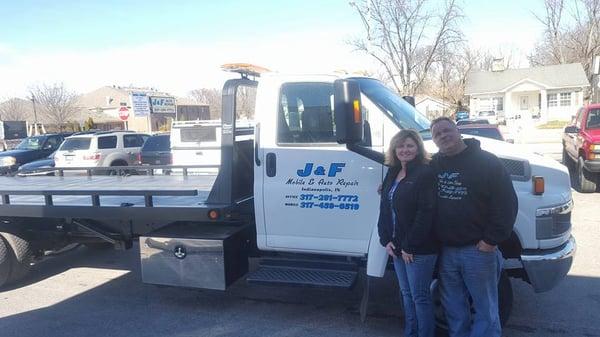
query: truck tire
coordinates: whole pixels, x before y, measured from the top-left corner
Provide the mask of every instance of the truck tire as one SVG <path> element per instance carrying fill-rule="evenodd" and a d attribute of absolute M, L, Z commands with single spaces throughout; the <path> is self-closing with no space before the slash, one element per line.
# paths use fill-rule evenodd
<path fill-rule="evenodd" d="M 563 145 L 562 156 L 562 164 L 569 168 L 571 167 L 571 161 L 569 156 L 566 150 Z"/>
<path fill-rule="evenodd" d="M 0 288 L 7 284 L 10 278 L 11 268 L 11 264 L 10 249 L 3 238 L 0 236 Z"/>
<path fill-rule="evenodd" d="M 498 285 L 498 307 L 501 326 L 504 326 L 507 322 L 510 316 L 512 310 L 513 294 L 511 282 L 505 271 L 502 271 Z M 447 336 L 448 332 L 448 326 L 444 308 L 442 306 L 438 279 L 433 279 L 431 286 L 431 290 L 435 313 L 435 317 L 438 336 Z M 471 312 L 473 312 L 474 308 L 471 308 Z"/>
<path fill-rule="evenodd" d="M 8 251 L 8 255 L 11 261 L 11 266 L 9 278 L 7 283 L 12 283 L 20 280 L 27 275 L 30 270 L 34 255 L 29 241 L 16 234 L 4 232 L 0 232 L 0 236 L 2 236 L 7 244 Z"/>
<path fill-rule="evenodd" d="M 585 169 L 584 164 L 583 158 L 580 156 L 577 165 L 577 184 L 578 190 L 582 193 L 592 193 L 596 191 L 596 181 L 597 177 L 591 172 Z"/>

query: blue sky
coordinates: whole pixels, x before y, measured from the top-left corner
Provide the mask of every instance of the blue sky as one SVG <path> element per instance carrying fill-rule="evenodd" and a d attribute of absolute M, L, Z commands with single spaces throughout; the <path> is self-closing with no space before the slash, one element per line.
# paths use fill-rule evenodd
<path fill-rule="evenodd" d="M 328 72 L 339 69 L 363 69 L 374 67 L 372 60 L 354 52 L 346 41 L 361 34 L 363 25 L 354 10 L 345 0 L 263 1 L 221 0 L 183 1 L 50 0 L 0 0 L 0 11 L 7 14 L 0 23 L 0 98 L 24 93 L 28 86 L 43 82 L 63 82 L 77 92 L 89 91 L 103 85 L 127 85 L 152 86 L 181 95 L 197 87 L 217 87 L 226 76 L 217 68 L 220 64 L 231 62 L 253 62 L 282 72 Z M 502 50 L 517 50 L 522 59 L 540 33 L 540 26 L 532 16 L 532 11 L 541 9 L 541 0 L 514 0 L 492 1 L 462 0 L 466 17 L 461 26 L 472 47 L 498 52 Z"/>

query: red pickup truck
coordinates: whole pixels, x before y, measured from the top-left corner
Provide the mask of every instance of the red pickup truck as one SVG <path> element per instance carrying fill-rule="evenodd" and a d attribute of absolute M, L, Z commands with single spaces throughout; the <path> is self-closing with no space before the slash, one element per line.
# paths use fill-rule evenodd
<path fill-rule="evenodd" d="M 586 193 L 595 192 L 600 179 L 600 103 L 585 106 L 579 110 L 572 124 L 565 128 L 563 136 L 563 164 L 570 166 L 571 163 L 575 163 L 576 183 L 576 188 L 580 191 Z"/>

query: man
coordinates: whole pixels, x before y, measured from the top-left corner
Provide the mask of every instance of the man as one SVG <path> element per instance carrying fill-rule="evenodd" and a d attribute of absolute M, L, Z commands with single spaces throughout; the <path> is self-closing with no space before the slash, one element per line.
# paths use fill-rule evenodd
<path fill-rule="evenodd" d="M 494 155 L 481 149 L 477 140 L 473 139 L 463 140 L 454 122 L 446 117 L 441 117 L 431 122 L 432 139 L 439 149 L 439 153 L 434 156 L 431 163 L 436 173 L 438 182 L 438 191 L 435 232 L 442 245 L 440 260 L 440 278 L 442 302 L 446 312 L 451 337 L 501 337 L 501 330 L 498 311 L 498 298 L 497 285 L 501 270 L 501 256 L 497 248 L 498 244 L 510 237 L 516 217 L 517 211 L 517 198 L 510 177 L 500 160 Z M 471 318 L 469 295 L 471 296 L 475 313 Z"/>

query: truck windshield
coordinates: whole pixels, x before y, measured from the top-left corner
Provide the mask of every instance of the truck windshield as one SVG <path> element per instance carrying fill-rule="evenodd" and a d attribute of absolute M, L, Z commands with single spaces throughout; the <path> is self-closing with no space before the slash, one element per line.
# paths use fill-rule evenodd
<path fill-rule="evenodd" d="M 37 150 L 41 149 L 41 147 L 44 141 L 45 137 L 41 136 L 36 136 L 38 137 L 29 137 L 25 139 L 18 144 L 15 149 L 24 150 Z"/>
<path fill-rule="evenodd" d="M 599 129 L 600 127 L 600 109 L 593 109 L 589 112 L 587 120 L 586 125 L 588 129 Z"/>
<path fill-rule="evenodd" d="M 422 133 L 426 133 L 430 125 L 430 121 L 410 104 L 393 91 L 377 80 L 365 78 L 356 78 L 360 85 L 361 91 L 376 105 L 383 111 L 388 114 L 397 125 L 403 129 L 414 129 Z"/>

